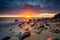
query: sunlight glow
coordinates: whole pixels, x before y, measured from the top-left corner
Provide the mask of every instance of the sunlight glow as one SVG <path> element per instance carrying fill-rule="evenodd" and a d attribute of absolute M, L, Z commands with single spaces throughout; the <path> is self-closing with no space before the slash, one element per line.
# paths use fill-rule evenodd
<path fill-rule="evenodd" d="M 37 14 L 33 13 L 32 14 L 28 12 L 27 13 L 20 15 L 0 15 L 0 19 L 2 17 L 7 18 L 5 17 L 12 18 L 17 18 L 22 17 L 20 18 L 25 18 L 25 22 L 26 20 L 28 22 L 30 19 L 35 18 L 51 18 L 55 16 L 57 14 L 47 13 L 41 13 L 39 14 L 35 13 Z"/>
<path fill-rule="evenodd" d="M 26 14 L 18 15 L 0 15 L 0 17 L 18 17 L 29 18 L 37 18 L 35 17 L 42 18 L 51 18 L 55 16 L 57 14 L 47 13 L 36 14 L 32 13 L 34 14 L 27 13 Z"/>

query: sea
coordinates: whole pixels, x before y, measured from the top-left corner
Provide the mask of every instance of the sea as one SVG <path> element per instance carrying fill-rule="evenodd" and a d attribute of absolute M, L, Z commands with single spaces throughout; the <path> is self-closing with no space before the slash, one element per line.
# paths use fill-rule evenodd
<path fill-rule="evenodd" d="M 24 21 L 25 18 L 4 18 L 0 18 L 0 33 L 2 30 L 6 30 L 7 28 L 17 24 L 15 21 L 17 19 L 18 21 L 19 22 Z"/>

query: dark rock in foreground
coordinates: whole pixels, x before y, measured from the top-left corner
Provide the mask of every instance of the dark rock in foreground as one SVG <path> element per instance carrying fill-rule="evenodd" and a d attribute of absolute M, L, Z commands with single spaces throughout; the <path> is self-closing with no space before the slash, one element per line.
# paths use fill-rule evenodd
<path fill-rule="evenodd" d="M 9 40 L 10 38 L 11 37 L 7 36 L 2 39 L 3 40 Z"/>

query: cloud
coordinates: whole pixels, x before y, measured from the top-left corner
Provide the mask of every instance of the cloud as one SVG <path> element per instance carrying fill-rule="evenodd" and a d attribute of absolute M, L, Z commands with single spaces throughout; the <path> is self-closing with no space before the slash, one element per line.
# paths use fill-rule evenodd
<path fill-rule="evenodd" d="M 35 7 L 44 8 L 50 8 L 55 9 L 56 8 L 60 10 L 59 7 L 60 9 L 60 0 L 0 0 L 0 9 L 1 11 L 0 12 L 3 11 L 9 10 L 17 8 L 23 8 L 27 5 L 30 5 Z"/>
<path fill-rule="evenodd" d="M 13 7 L 22 7 L 28 4 L 34 6 L 40 5 L 38 6 L 43 7 L 60 7 L 60 0 L 0 0 L 0 7 L 10 7 L 8 8 Z"/>

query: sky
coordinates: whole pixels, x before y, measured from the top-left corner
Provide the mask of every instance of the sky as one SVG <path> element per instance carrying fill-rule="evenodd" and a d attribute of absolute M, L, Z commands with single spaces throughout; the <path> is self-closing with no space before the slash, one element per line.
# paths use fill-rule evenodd
<path fill-rule="evenodd" d="M 60 0 L 0 0 L 0 15 L 17 15 L 22 14 L 27 12 L 31 13 L 29 12 L 36 13 L 40 13 L 38 14 L 43 13 L 59 13 L 60 11 Z"/>

